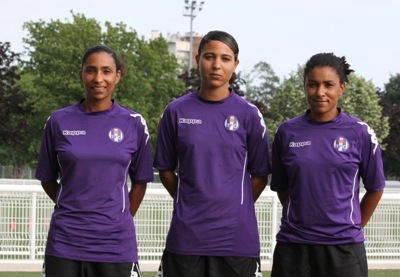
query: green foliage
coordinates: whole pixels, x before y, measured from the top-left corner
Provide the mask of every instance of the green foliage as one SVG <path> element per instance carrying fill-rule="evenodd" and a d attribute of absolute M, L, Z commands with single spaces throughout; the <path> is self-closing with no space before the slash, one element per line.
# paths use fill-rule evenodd
<path fill-rule="evenodd" d="M 52 20 L 48 23 L 41 20 L 37 22 L 28 22 L 24 24 L 24 29 L 28 30 L 28 36 L 23 39 L 27 45 L 29 60 L 25 61 L 23 64 L 19 85 L 27 96 L 27 103 L 32 106 L 35 116 L 30 119 L 30 123 L 32 131 L 31 141 L 29 148 L 35 157 L 34 164 L 36 161 L 40 144 L 41 131 L 46 120 L 52 111 L 73 104 L 84 97 L 83 91 L 79 79 L 80 60 L 84 50 L 94 44 L 98 44 L 102 41 L 101 26 L 94 19 L 88 19 L 81 15 L 76 15 L 72 14 L 73 22 L 62 22 L 59 20 Z"/>
<path fill-rule="evenodd" d="M 183 84 L 178 78 L 178 62 L 174 56 L 168 52 L 168 45 L 164 38 L 158 38 L 147 42 L 143 38 L 139 38 L 136 32 L 132 30 L 128 31 L 125 26 L 121 23 L 113 27 L 110 23 L 106 22 L 107 30 L 105 34 L 105 44 L 116 50 L 123 59 L 128 68 L 127 75 L 123 78 L 118 86 L 115 96 L 121 104 L 138 112 L 146 119 L 152 139 L 153 147 L 155 144 L 158 123 L 163 110 L 168 103 L 184 90 Z"/>
<path fill-rule="evenodd" d="M 388 137 L 383 141 L 387 146 L 383 154 L 383 158 L 385 173 L 390 179 L 395 179 L 400 180 L 400 74 L 396 74 L 398 75 L 391 76 L 388 83 L 385 84 L 385 90 L 381 96 L 381 104 L 383 107 L 383 114 L 389 118 L 390 133 Z"/>
<path fill-rule="evenodd" d="M 24 27 L 28 32 L 28 36 L 24 38 L 24 42 L 29 45 L 29 54 L 30 60 L 25 63 L 23 74 L 30 74 L 36 92 L 32 96 L 35 106 L 35 110 L 40 110 L 44 114 L 59 108 L 69 105 L 84 97 L 79 80 L 80 59 L 85 49 L 94 44 L 98 44 L 102 42 L 101 26 L 93 19 L 87 19 L 83 16 L 72 14 L 73 18 L 73 22 L 68 22 L 64 23 L 59 20 L 53 20 L 49 23 L 42 21 L 25 23 Z"/>
<path fill-rule="evenodd" d="M 17 83 L 20 77 L 18 70 L 18 64 L 20 61 L 20 55 L 11 51 L 11 46 L 9 42 L 4 43 L 0 42 L 0 131 L 0 160 L 2 164 L 13 166 L 14 178 L 18 178 L 22 176 L 25 165 L 29 160 L 29 153 L 27 150 L 31 141 L 30 120 L 32 113 L 32 109 L 30 105 L 26 103 L 26 95 L 18 88 Z"/>
<path fill-rule="evenodd" d="M 374 130 L 383 149 L 386 147 L 382 143 L 389 133 L 389 122 L 387 117 L 382 115 L 382 106 L 379 105 L 379 98 L 375 90 L 375 86 L 371 81 L 367 81 L 362 77 L 352 73 L 349 77 L 349 82 L 346 87 L 345 93 L 341 98 L 338 105 L 348 114 L 359 118 L 370 126 Z"/>
<path fill-rule="evenodd" d="M 29 94 L 29 101 L 33 106 L 37 116 L 33 122 L 39 130 L 51 112 L 62 107 L 75 103 L 84 97 L 84 92 L 79 79 L 79 71 L 81 67 L 81 58 L 85 50 L 92 45 L 105 44 L 117 52 L 121 57 L 128 68 L 127 75 L 122 78 L 113 97 L 121 104 L 142 114 L 146 120 L 154 143 L 159 118 L 165 105 L 180 91 L 184 89 L 182 84 L 177 77 L 178 64 L 176 58 L 168 52 L 168 46 L 165 40 L 161 38 L 148 42 L 138 36 L 134 30 L 128 29 L 123 23 L 119 23 L 114 26 L 106 21 L 104 28 L 94 19 L 89 19 L 80 14 L 75 14 L 71 12 L 73 21 L 63 22 L 59 20 L 30 22 L 24 24 L 24 28 L 28 31 L 28 36 L 23 40 L 28 46 L 30 60 L 24 64 L 21 85 Z M 32 149 L 38 149 L 40 134 L 31 145 Z"/>
<path fill-rule="evenodd" d="M 185 91 L 183 92 L 179 95 L 177 96 L 181 96 L 186 93 L 194 90 L 201 86 L 201 82 L 199 72 L 196 68 L 192 68 L 189 72 L 189 70 L 185 70 L 178 76 L 180 80 L 184 83 L 185 87 Z"/>
<path fill-rule="evenodd" d="M 254 66 L 252 71 L 245 78 L 247 79 L 246 84 L 246 98 L 256 102 L 268 102 L 277 92 L 279 84 L 279 79 L 270 65 L 266 62 L 259 62 Z"/>
<path fill-rule="evenodd" d="M 279 124 L 289 119 L 297 116 L 304 113 L 308 106 L 305 96 L 304 92 L 303 83 L 303 67 L 299 66 L 297 71 L 290 73 L 288 77 L 284 79 L 282 83 L 278 88 L 277 92 L 270 101 L 270 114 L 267 120 L 267 124 L 270 135 L 270 139 L 272 142 L 272 137 Z"/>
<path fill-rule="evenodd" d="M 103 26 L 97 21 L 71 11 L 72 20 L 59 20 L 26 22 L 23 27 L 29 33 L 24 39 L 29 60 L 20 63 L 19 55 L 10 51 L 9 45 L 0 43 L 0 162 L 14 165 L 20 168 L 25 164 L 30 165 L 36 161 L 42 127 L 51 112 L 62 107 L 75 103 L 84 97 L 84 92 L 79 80 L 82 53 L 89 47 L 96 44 L 106 44 L 121 56 L 128 68 L 127 74 L 122 78 L 113 97 L 121 104 L 142 114 L 147 122 L 152 139 L 153 147 L 157 136 L 157 126 L 163 110 L 171 100 L 199 86 L 200 81 L 196 68 L 182 74 L 176 58 L 168 52 L 168 44 L 163 37 L 148 41 L 122 23 L 112 24 L 106 21 Z M 399 176 L 400 168 L 400 115 L 400 74 L 392 76 L 386 86 L 380 102 L 372 82 L 352 73 L 344 95 L 340 100 L 339 105 L 346 113 L 358 117 L 370 125 L 375 131 L 382 145 L 388 147 L 384 153 L 385 170 L 392 176 Z M 303 88 L 303 67 L 299 65 L 296 71 L 292 72 L 281 82 L 267 62 L 259 62 L 249 74 L 240 79 L 240 72 L 235 82 L 230 84 L 242 96 L 240 88 L 244 84 L 246 88 L 244 97 L 255 104 L 265 117 L 271 139 L 279 123 L 304 113 L 308 107 Z"/>
<path fill-rule="evenodd" d="M 385 86 L 385 94 L 387 95 L 388 99 L 388 101 L 392 104 L 400 104 L 400 74 L 395 74 L 397 75 L 392 75 L 389 80 L 384 86 Z"/>
<path fill-rule="evenodd" d="M 271 118 L 270 111 L 270 103 L 271 99 L 275 96 L 278 90 L 280 78 L 276 76 L 272 68 L 268 63 L 264 62 L 258 62 L 254 67 L 252 71 L 246 76 L 245 75 L 246 83 L 245 81 L 246 87 L 245 98 L 257 106 L 261 113 L 267 118 Z"/>
<path fill-rule="evenodd" d="M 349 75 L 350 82 L 347 86 L 344 96 L 339 100 L 339 106 L 348 114 L 359 118 L 368 124 L 375 131 L 380 142 L 382 142 L 389 132 L 388 118 L 382 115 L 382 108 L 379 104 L 379 98 L 375 91 L 374 84 L 370 81 L 366 81 L 365 79 L 354 74 Z M 304 93 L 303 80 L 303 67 L 299 66 L 296 72 L 292 72 L 289 77 L 284 79 L 277 92 L 270 101 L 270 113 L 267 119 L 267 125 L 272 139 L 273 133 L 279 124 L 293 117 L 303 114 L 308 107 L 308 104 Z"/>

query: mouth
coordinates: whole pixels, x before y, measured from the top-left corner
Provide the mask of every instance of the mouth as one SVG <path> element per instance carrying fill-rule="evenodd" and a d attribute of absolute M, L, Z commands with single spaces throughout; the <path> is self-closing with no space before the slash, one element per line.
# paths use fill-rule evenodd
<path fill-rule="evenodd" d="M 101 92 L 105 90 L 107 88 L 104 86 L 93 86 L 92 88 L 94 91 Z"/>
<path fill-rule="evenodd" d="M 210 74 L 211 77 L 215 79 L 221 78 L 221 75 L 217 74 Z"/>

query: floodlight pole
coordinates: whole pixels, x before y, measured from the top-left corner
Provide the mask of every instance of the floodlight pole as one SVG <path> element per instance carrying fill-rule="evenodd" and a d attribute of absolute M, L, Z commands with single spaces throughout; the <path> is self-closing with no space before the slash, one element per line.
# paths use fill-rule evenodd
<path fill-rule="evenodd" d="M 189 76 L 191 71 L 193 67 L 193 21 L 197 14 L 197 11 L 201 11 L 203 7 L 204 3 L 204 1 L 200 1 L 199 5 L 198 3 L 197 5 L 197 1 L 193 1 L 185 0 L 185 9 L 187 13 L 182 14 L 185 16 L 190 17 L 190 43 L 189 60 L 189 64 L 188 68 Z"/>

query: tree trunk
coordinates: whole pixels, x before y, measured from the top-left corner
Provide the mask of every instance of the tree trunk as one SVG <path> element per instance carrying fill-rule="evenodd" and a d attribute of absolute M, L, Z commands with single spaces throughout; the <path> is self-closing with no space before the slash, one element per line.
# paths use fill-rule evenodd
<path fill-rule="evenodd" d="M 24 164 L 20 162 L 14 162 L 13 167 L 13 178 L 17 179 L 21 179 L 24 178 L 25 168 L 26 168 L 25 164 Z"/>

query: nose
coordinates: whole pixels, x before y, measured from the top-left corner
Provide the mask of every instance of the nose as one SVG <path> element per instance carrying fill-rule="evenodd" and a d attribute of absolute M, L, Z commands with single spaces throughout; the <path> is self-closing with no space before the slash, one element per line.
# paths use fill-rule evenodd
<path fill-rule="evenodd" d="M 94 79 L 95 82 L 101 82 L 103 79 L 104 78 L 102 73 L 100 71 L 96 73 Z"/>
<path fill-rule="evenodd" d="M 316 93 L 318 96 L 322 96 L 325 95 L 325 86 L 321 85 L 320 84 L 317 88 Z"/>
<path fill-rule="evenodd" d="M 220 69 L 221 65 L 220 67 L 221 59 L 218 57 L 214 59 L 214 61 L 212 65 L 214 69 Z"/>

